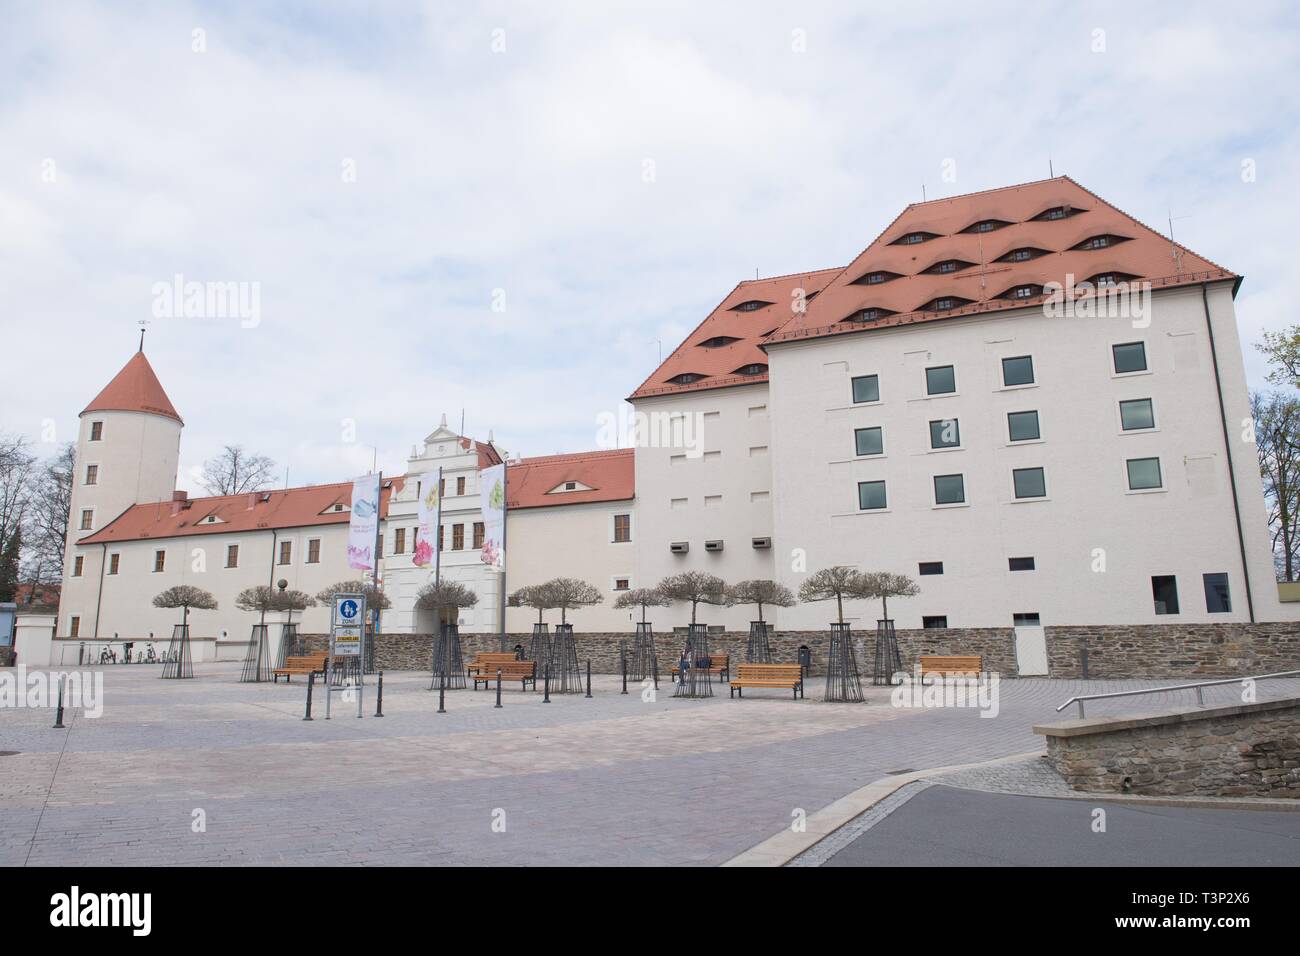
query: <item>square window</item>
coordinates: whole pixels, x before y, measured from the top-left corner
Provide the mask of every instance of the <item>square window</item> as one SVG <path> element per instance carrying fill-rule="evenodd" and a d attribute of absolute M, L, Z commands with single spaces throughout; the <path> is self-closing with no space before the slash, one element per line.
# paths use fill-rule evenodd
<path fill-rule="evenodd" d="M 614 584 L 614 591 L 624 591 L 629 590 L 629 578 L 616 578 Z"/>
<path fill-rule="evenodd" d="M 1013 626 L 1018 627 L 1037 627 L 1041 625 L 1039 612 L 1022 612 L 1013 614 Z"/>
<path fill-rule="evenodd" d="M 1151 579 L 1155 615 L 1179 614 L 1176 577 L 1172 575 L 1154 576 Z"/>
<path fill-rule="evenodd" d="M 1148 368 L 1144 342 L 1135 342 L 1131 343 L 1112 345 L 1114 369 L 1117 374 L 1144 371 Z"/>
<path fill-rule="evenodd" d="M 1009 437 L 1010 442 L 1033 440 L 1037 440 L 1041 437 L 1037 410 L 1008 413 Z"/>
<path fill-rule="evenodd" d="M 929 422 L 931 447 L 934 449 L 956 447 L 960 445 L 959 423 L 957 419 L 944 419 Z"/>
<path fill-rule="evenodd" d="M 938 561 L 932 562 L 920 562 L 918 566 L 918 571 L 920 576 L 935 575 L 942 575 L 944 572 L 943 562 Z"/>
<path fill-rule="evenodd" d="M 1228 578 L 1227 573 L 1207 573 L 1202 576 L 1206 602 L 1206 609 L 1208 613 L 1226 613 L 1231 611 L 1231 603 Z"/>
<path fill-rule="evenodd" d="M 91 430 L 89 438 L 90 441 L 98 441 L 102 440 L 102 433 L 103 425 L 102 421 L 95 421 L 91 423 Z"/>
<path fill-rule="evenodd" d="M 854 403 L 876 402 L 880 400 L 879 381 L 878 375 L 866 375 L 852 378 L 852 394 Z"/>
<path fill-rule="evenodd" d="M 884 509 L 887 504 L 885 482 L 881 481 L 858 482 L 859 510 L 877 510 Z"/>
<path fill-rule="evenodd" d="M 951 365 L 926 368 L 926 386 L 928 395 L 950 394 L 956 392 L 955 377 L 955 368 Z"/>
<path fill-rule="evenodd" d="M 1139 459 L 1129 459 L 1126 463 L 1130 490 L 1156 489 L 1162 487 L 1160 463 L 1158 458 L 1143 458 Z"/>
<path fill-rule="evenodd" d="M 1017 499 L 1036 498 L 1046 496 L 1044 468 L 1035 468 L 1013 469 L 1014 494 Z"/>
<path fill-rule="evenodd" d="M 1129 430 L 1150 429 L 1155 427 L 1152 399 L 1142 399 L 1122 401 L 1119 404 L 1122 430 Z"/>
<path fill-rule="evenodd" d="M 922 617 L 923 629 L 946 629 L 948 626 L 947 617 L 943 615 L 930 615 Z"/>
<path fill-rule="evenodd" d="M 1015 386 L 1035 383 L 1032 360 L 1032 356 L 1021 356 L 1002 359 L 1002 367 L 1004 386 Z"/>
<path fill-rule="evenodd" d="M 80 522 L 80 530 L 91 530 L 93 522 L 93 509 L 83 509 L 81 513 Z"/>
<path fill-rule="evenodd" d="M 855 451 L 857 456 L 878 455 L 883 454 L 883 431 L 881 427 L 857 428 L 854 433 L 855 439 Z"/>
<path fill-rule="evenodd" d="M 1035 570 L 1035 558 L 1030 555 L 1025 557 L 1012 557 L 1008 559 L 1010 571 L 1031 571 Z"/>
<path fill-rule="evenodd" d="M 963 503 L 965 499 L 964 494 L 964 477 L 960 474 L 935 476 L 934 481 L 935 503 L 938 505 Z"/>
<path fill-rule="evenodd" d="M 614 518 L 613 539 L 615 543 L 626 543 L 631 541 L 631 527 L 630 514 L 615 514 Z"/>

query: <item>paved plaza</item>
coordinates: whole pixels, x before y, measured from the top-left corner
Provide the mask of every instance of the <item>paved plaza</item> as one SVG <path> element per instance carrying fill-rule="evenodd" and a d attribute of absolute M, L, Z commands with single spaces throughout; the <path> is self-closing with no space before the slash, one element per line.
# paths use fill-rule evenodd
<path fill-rule="evenodd" d="M 336 696 L 333 720 L 326 721 L 318 694 L 313 722 L 302 721 L 305 684 L 240 684 L 238 664 L 198 664 L 194 681 L 162 681 L 156 666 L 106 666 L 104 713 L 97 720 L 69 711 L 66 730 L 54 730 L 52 710 L 0 708 L 0 865 L 442 864 L 447 865 L 716 865 L 787 829 L 797 810 L 812 814 L 857 789 L 901 772 L 973 763 L 1043 750 L 1031 725 L 1060 718 L 1053 708 L 1073 694 L 1150 686 L 1152 682 L 1003 680 L 999 716 L 987 719 L 973 709 L 908 709 L 891 707 L 887 688 L 869 688 L 865 705 L 827 704 L 811 679 L 805 701 L 755 691 L 744 699 L 675 700 L 665 680 L 655 700 L 644 700 L 638 685 L 622 697 L 616 677 L 596 676 L 592 699 L 505 690 L 499 711 L 492 692 L 453 691 L 441 716 L 426 672 L 386 674 L 383 718 L 374 718 L 373 686 L 368 686 L 364 720 Z M 1190 691 L 1090 705 L 1089 716 L 1194 704 Z M 1237 692 L 1231 687 L 1208 690 L 1207 703 L 1233 701 Z M 1297 693 L 1295 682 L 1275 682 L 1260 697 Z"/>

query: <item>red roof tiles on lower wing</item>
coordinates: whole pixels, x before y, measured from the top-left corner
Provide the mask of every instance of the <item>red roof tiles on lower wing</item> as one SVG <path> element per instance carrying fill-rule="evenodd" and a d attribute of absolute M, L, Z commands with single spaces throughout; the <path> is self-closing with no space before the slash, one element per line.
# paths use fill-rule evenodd
<path fill-rule="evenodd" d="M 630 500 L 634 497 L 634 449 L 616 449 L 527 458 L 509 462 L 507 466 L 507 505 L 509 509 L 545 507 L 573 504 Z M 554 491 L 570 480 L 591 490 Z"/>

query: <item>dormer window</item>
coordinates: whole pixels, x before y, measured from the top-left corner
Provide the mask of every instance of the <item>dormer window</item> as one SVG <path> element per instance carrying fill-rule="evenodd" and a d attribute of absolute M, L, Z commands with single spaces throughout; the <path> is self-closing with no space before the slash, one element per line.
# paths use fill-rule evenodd
<path fill-rule="evenodd" d="M 882 270 L 875 270 L 866 273 L 854 281 L 853 284 L 866 285 L 878 285 L 899 278 L 899 274 L 893 272 Z"/>
<path fill-rule="evenodd" d="M 670 384 L 683 385 L 691 384 L 700 380 L 707 376 L 697 373 L 681 373 L 667 380 Z"/>
<path fill-rule="evenodd" d="M 1034 247 L 1022 247 L 1011 250 L 1000 257 L 995 261 L 1004 262 L 1024 262 L 1038 257 L 1047 254 L 1046 250 L 1041 249 Z"/>
<path fill-rule="evenodd" d="M 870 307 L 859 310 L 847 317 L 845 321 L 854 322 L 874 322 L 895 313 L 894 311 L 878 307 Z"/>
<path fill-rule="evenodd" d="M 972 300 L 954 296 L 943 296 L 938 297 L 923 305 L 918 311 L 949 311 L 971 303 Z"/>
<path fill-rule="evenodd" d="M 894 240 L 891 244 L 910 245 L 922 243 L 939 237 L 938 235 L 930 232 L 918 231 L 905 234 L 898 239 Z"/>
<path fill-rule="evenodd" d="M 739 338 L 730 336 L 715 336 L 699 343 L 700 347 L 711 348 L 720 348 L 741 340 Z"/>
<path fill-rule="evenodd" d="M 1067 204 L 1065 205 L 1052 207 L 1042 212 L 1033 218 L 1038 221 L 1051 221 L 1062 220 L 1084 211 L 1086 211 Z"/>
<path fill-rule="evenodd" d="M 965 233 L 988 233 L 1008 226 L 1010 223 L 1006 221 L 998 219 L 986 219 L 974 223 L 962 230 Z"/>
<path fill-rule="evenodd" d="M 572 491 L 576 490 L 577 486 L 576 482 L 569 481 L 564 484 L 564 491 Z"/>
<path fill-rule="evenodd" d="M 1125 240 L 1126 237 L 1122 237 L 1111 234 L 1102 234 L 1086 239 L 1072 248 L 1078 250 L 1095 250 L 1109 248 Z"/>
<path fill-rule="evenodd" d="M 736 370 L 733 374 L 749 376 L 763 374 L 767 372 L 768 366 L 762 363 L 750 363 Z"/>
<path fill-rule="evenodd" d="M 748 312 L 752 312 L 774 304 L 770 302 L 759 300 L 748 300 L 732 307 L 731 311 Z"/>
<path fill-rule="evenodd" d="M 1113 287 L 1136 278 L 1136 276 L 1124 273 L 1111 271 L 1098 274 L 1091 277 L 1088 281 L 1098 288 Z"/>
<path fill-rule="evenodd" d="M 924 271 L 928 274 L 935 274 L 939 275 L 952 274 L 972 266 L 973 264 L 963 260 L 955 259 L 939 260 Z"/>
<path fill-rule="evenodd" d="M 1003 297 L 1015 300 L 1030 299 L 1043 293 L 1043 286 L 1035 284 L 1024 284 L 1015 286 L 1003 293 Z"/>

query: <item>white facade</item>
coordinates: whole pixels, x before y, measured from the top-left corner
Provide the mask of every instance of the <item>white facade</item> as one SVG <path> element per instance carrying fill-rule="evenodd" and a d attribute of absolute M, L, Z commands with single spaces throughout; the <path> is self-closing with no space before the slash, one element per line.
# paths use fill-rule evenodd
<path fill-rule="evenodd" d="M 1155 293 L 1149 327 L 1136 329 L 1128 318 L 1050 318 L 1034 308 L 770 346 L 776 541 L 782 560 L 801 548 L 810 570 L 837 564 L 906 573 L 920 583 L 921 595 L 890 604 L 898 627 L 920 627 L 924 616 L 945 617 L 951 627 L 1012 626 L 1015 614 L 1038 614 L 1043 625 L 1247 621 L 1250 616 L 1214 365 L 1200 287 Z M 1292 618 L 1297 610 L 1278 601 L 1251 429 L 1247 391 L 1229 283 L 1207 290 L 1256 620 Z M 1158 456 L 1163 479 L 1159 490 L 1129 490 L 1126 461 Z M 1113 367 L 1112 344 L 1145 342 L 1147 371 L 1117 375 Z M 1150 398 L 1156 427 L 1127 431 L 1121 428 L 1119 401 Z M 1202 574 L 1227 573 L 1232 611 L 1208 613 Z M 1013 469 L 1043 468 L 1047 497 L 1016 499 Z M 1156 614 L 1151 577 L 1176 576 L 1179 613 Z M 1002 378 L 1002 358 L 1032 355 L 1034 384 L 1006 387 Z M 1010 442 L 1007 414 L 1037 410 L 1041 439 Z M 822 627 L 830 617 L 826 607 L 804 605 L 782 614 L 783 627 Z M 965 502 L 936 505 L 934 477 L 962 474 Z M 926 369 L 951 365 L 955 368 L 956 393 L 927 396 Z M 959 447 L 931 449 L 930 421 L 958 420 Z M 857 456 L 855 428 L 883 428 L 883 455 Z M 885 481 L 887 508 L 861 510 L 857 483 Z M 879 375 L 879 402 L 853 403 L 852 378 Z M 852 606 L 855 624 L 874 624 L 878 606 Z M 803 577 L 778 559 L 778 577 L 794 589 Z M 1010 571 L 1009 558 L 1033 557 L 1034 571 Z M 943 562 L 942 574 L 920 575 L 921 562 Z"/>

